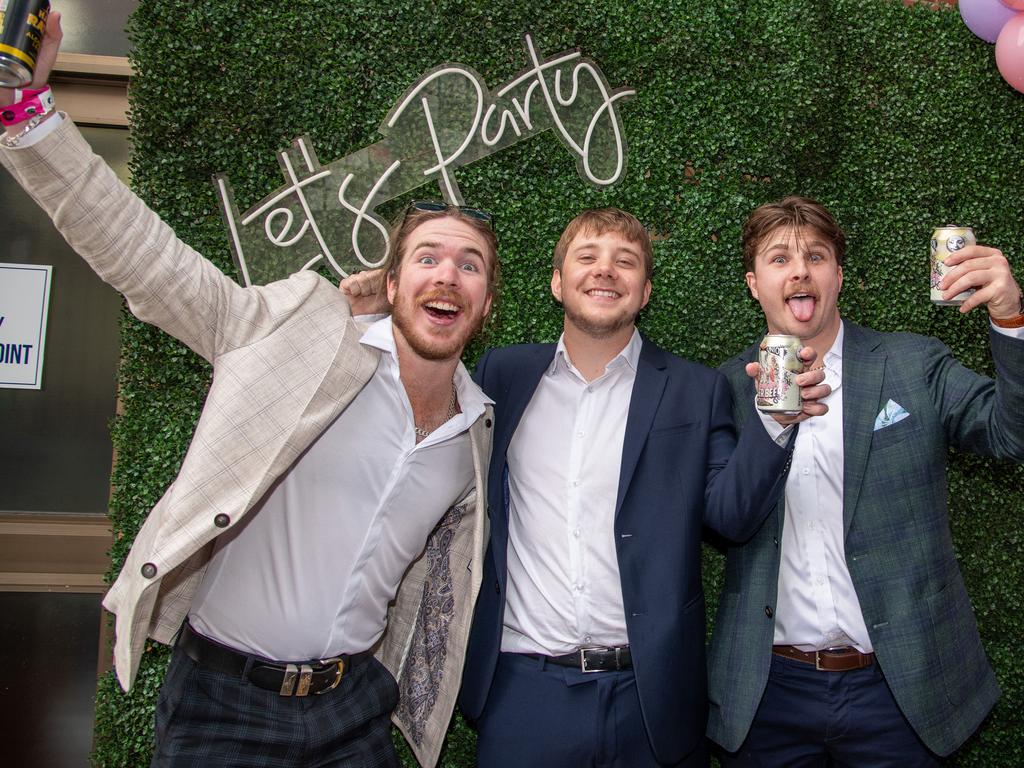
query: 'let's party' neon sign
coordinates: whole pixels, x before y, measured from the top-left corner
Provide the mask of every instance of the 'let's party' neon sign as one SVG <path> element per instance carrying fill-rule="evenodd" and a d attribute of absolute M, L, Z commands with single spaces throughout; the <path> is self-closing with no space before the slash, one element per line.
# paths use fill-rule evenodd
<path fill-rule="evenodd" d="M 242 284 L 263 284 L 324 263 L 339 277 L 382 264 L 388 244 L 388 224 L 375 213 L 375 207 L 435 180 L 445 201 L 463 205 L 454 170 L 547 130 L 553 130 L 564 147 L 575 156 L 578 172 L 588 182 L 601 188 L 618 182 L 626 171 L 626 142 L 615 103 L 636 93 L 627 87 L 611 89 L 596 63 L 574 50 L 541 60 L 528 33 L 524 41 L 532 65 L 492 92 L 478 73 L 462 64 L 443 64 L 427 72 L 405 92 L 378 129 L 384 139 L 322 167 L 306 136 L 277 155 L 286 184 L 240 215 L 227 176 L 217 175 L 215 182 Z"/>

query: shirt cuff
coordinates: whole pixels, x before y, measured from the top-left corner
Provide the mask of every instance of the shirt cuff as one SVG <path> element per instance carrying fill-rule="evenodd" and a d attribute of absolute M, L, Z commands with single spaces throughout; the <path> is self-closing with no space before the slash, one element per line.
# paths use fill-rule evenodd
<path fill-rule="evenodd" d="M 794 430 L 794 424 L 784 425 L 779 423 L 769 414 L 758 411 L 758 415 L 762 423 L 770 438 L 780 447 L 785 448 L 788 444 Z"/>
<path fill-rule="evenodd" d="M 1024 327 L 1012 328 L 1006 328 L 997 325 L 990 320 L 990 324 L 993 329 L 999 333 L 1006 336 L 1017 339 L 1024 339 Z"/>
<path fill-rule="evenodd" d="M 13 150 L 23 149 L 40 141 L 59 128 L 65 118 L 64 113 L 58 112 L 56 114 L 43 121 L 20 138 Z"/>

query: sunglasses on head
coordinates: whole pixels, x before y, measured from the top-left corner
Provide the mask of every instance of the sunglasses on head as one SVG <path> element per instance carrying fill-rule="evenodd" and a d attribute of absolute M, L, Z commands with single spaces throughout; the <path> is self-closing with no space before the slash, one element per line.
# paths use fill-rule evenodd
<path fill-rule="evenodd" d="M 407 209 L 407 213 L 411 210 L 416 210 L 430 212 L 444 212 L 453 209 L 455 209 L 465 215 L 483 222 L 493 229 L 494 216 L 489 212 L 478 208 L 452 204 L 438 200 L 417 200 L 410 203 Z"/>

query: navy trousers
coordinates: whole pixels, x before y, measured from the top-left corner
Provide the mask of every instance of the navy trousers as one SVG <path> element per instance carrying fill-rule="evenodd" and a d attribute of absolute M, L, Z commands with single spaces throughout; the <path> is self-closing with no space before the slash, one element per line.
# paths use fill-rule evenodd
<path fill-rule="evenodd" d="M 223 673 L 201 668 L 179 648 L 175 649 L 159 696 L 156 713 L 156 744 L 151 768 L 237 768 L 258 766 L 268 768 L 326 768 L 334 765 L 349 768 L 397 768 L 399 764 L 391 737 L 390 715 L 398 701 L 398 687 L 393 677 L 374 657 L 348 670 L 335 690 L 319 695 L 284 697 Z"/>
<path fill-rule="evenodd" d="M 577 669 L 555 665 L 520 654 L 501 653 L 485 708 L 476 724 L 478 731 L 478 767 L 483 768 L 520 768 L 536 766 L 547 768 L 654 768 L 665 765 L 655 759 L 648 740 L 632 671 L 584 673 Z M 703 744 L 680 765 L 689 768 L 704 768 L 708 763 L 707 748 Z"/>
<path fill-rule="evenodd" d="M 738 752 L 718 755 L 726 768 L 929 768 L 940 765 L 939 758 L 924 746 L 899 709 L 877 663 L 867 668 L 842 672 L 817 671 L 811 664 L 773 655 L 769 680 L 748 736 Z"/>

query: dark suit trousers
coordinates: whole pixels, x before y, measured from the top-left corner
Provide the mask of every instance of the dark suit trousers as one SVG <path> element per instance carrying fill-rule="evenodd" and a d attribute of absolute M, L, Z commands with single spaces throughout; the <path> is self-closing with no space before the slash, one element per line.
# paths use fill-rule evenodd
<path fill-rule="evenodd" d="M 877 663 L 867 668 L 842 672 L 817 671 L 811 664 L 773 655 L 769 680 L 749 733 L 738 753 L 718 755 L 726 768 L 927 768 L 940 765 L 938 758 L 923 745 L 899 709 Z"/>
<path fill-rule="evenodd" d="M 398 701 L 398 687 L 392 675 L 373 657 L 354 667 L 332 692 L 302 697 L 285 697 L 217 671 L 202 669 L 180 649 L 176 647 L 158 699 L 156 717 L 156 747 L 151 768 L 194 768 L 258 766 L 266 768 L 321 768 L 334 767 L 397 768 L 399 764 L 391 738 L 390 715 Z"/>
<path fill-rule="evenodd" d="M 517 654 L 500 653 L 485 709 L 478 720 L 478 767 L 483 768 L 522 768 L 527 765 L 547 768 L 654 768 L 665 765 L 656 761 L 648 741 L 632 671 L 587 673 Z M 688 768 L 703 768 L 709 763 L 704 745 L 677 766 Z"/>

